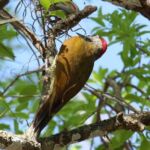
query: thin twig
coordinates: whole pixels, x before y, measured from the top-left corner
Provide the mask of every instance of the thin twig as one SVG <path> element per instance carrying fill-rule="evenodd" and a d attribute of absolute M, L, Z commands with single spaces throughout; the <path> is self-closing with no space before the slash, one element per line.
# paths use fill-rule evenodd
<path fill-rule="evenodd" d="M 150 54 L 150 53 L 147 49 L 147 51 L 142 48 L 143 47 L 138 44 L 136 44 L 136 48 L 137 48 L 145 54 L 149 56 Z"/>
<path fill-rule="evenodd" d="M 4 19 L 13 19 L 13 18 L 17 20 L 15 21 L 10 23 L 15 29 L 25 35 L 25 37 L 29 39 L 32 43 L 39 51 L 41 54 L 42 55 L 45 50 L 46 52 L 46 50 L 41 41 L 37 38 L 33 32 L 29 30 L 26 26 L 22 25 L 24 24 L 22 23 L 14 17 L 10 15 L 7 11 L 3 10 L 0 10 L 0 17 L 2 17 Z"/>
<path fill-rule="evenodd" d="M 65 30 L 65 32 L 73 27 L 79 23 L 79 21 L 83 20 L 82 19 L 87 17 L 92 13 L 97 10 L 97 7 L 91 6 L 86 6 L 83 10 L 78 13 L 68 16 L 70 17 L 63 20 L 58 21 L 57 24 L 55 24 L 50 32 L 53 31 L 51 32 L 55 35 L 59 35 L 64 33 L 63 30 Z"/>
<path fill-rule="evenodd" d="M 36 59 L 36 60 L 39 68 L 40 66 L 40 62 L 38 57 L 36 53 L 32 47 L 29 42 L 26 38 L 22 33 L 20 33 L 24 39 L 31 50 Z"/>
<path fill-rule="evenodd" d="M 127 107 L 134 112 L 138 113 L 140 112 L 126 102 L 125 101 L 124 99 L 121 99 L 111 95 L 107 93 L 103 93 L 102 91 L 98 91 L 94 88 L 90 86 L 87 84 L 84 86 L 85 89 L 91 93 L 99 98 L 101 98 L 101 96 L 103 96 L 111 100 L 113 100 L 120 104 L 121 105 Z"/>
<path fill-rule="evenodd" d="M 2 95 L 4 95 L 11 86 L 21 77 L 29 74 L 36 73 L 40 71 L 42 71 L 43 67 L 39 68 L 41 69 L 31 70 L 33 71 L 28 71 L 24 73 L 17 75 L 16 76 L 8 86 L 3 90 Z"/>
<path fill-rule="evenodd" d="M 107 98 L 115 101 L 122 105 L 126 106 L 127 107 L 134 112 L 139 113 L 139 111 L 132 106 L 126 102 L 125 101 L 124 99 L 121 99 L 111 95 L 107 93 L 106 93 L 102 94 L 102 95 Z"/>
<path fill-rule="evenodd" d="M 142 90 L 136 86 L 130 83 L 129 83 L 125 85 L 128 86 L 129 86 L 135 89 L 141 93 L 143 95 L 147 94 Z"/>

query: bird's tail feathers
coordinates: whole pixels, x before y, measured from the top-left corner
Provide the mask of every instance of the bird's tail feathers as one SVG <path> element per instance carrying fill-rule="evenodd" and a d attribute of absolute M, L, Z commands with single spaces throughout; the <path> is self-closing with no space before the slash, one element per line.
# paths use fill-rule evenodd
<path fill-rule="evenodd" d="M 34 132 L 37 133 L 37 137 L 39 135 L 41 131 L 47 124 L 51 118 L 50 116 L 51 116 L 50 110 L 48 106 L 47 105 L 49 104 L 44 103 L 40 108 L 37 113 L 33 122 L 33 124 Z"/>

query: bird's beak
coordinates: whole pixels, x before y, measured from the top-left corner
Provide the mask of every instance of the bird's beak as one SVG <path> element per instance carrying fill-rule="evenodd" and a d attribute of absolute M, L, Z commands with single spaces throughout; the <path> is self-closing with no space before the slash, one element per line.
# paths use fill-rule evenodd
<path fill-rule="evenodd" d="M 92 41 L 90 38 L 79 33 L 77 33 L 79 37 L 80 37 L 89 42 L 93 42 Z"/>

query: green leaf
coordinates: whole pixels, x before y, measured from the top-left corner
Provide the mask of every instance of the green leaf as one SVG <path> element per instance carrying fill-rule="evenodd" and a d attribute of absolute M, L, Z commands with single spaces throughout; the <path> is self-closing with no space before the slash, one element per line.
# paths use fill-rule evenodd
<path fill-rule="evenodd" d="M 6 124 L 2 123 L 0 123 L 0 129 L 3 130 L 10 129 L 10 126 Z"/>
<path fill-rule="evenodd" d="M 136 102 L 140 103 L 144 105 L 150 106 L 150 102 L 149 101 L 145 99 L 140 96 L 135 95 L 131 94 L 126 94 L 128 95 L 125 95 L 124 99 L 126 99 L 130 101 L 131 102 Z"/>
<path fill-rule="evenodd" d="M 121 130 L 117 130 L 119 131 L 114 132 L 113 136 L 114 136 L 111 140 L 109 146 L 111 149 L 115 149 L 121 147 L 123 145 L 126 140 L 127 140 L 132 136 L 133 132 L 131 131 Z"/>
<path fill-rule="evenodd" d="M 100 25 L 104 27 L 105 27 L 105 25 L 104 18 L 106 17 L 102 14 L 102 10 L 101 7 L 98 11 L 98 17 L 91 17 L 90 19 L 94 21 Z"/>
<path fill-rule="evenodd" d="M 52 119 L 49 123 L 47 129 L 46 127 L 46 131 L 45 129 L 42 135 L 42 136 L 47 137 L 56 133 L 54 132 L 57 127 L 57 122 Z"/>
<path fill-rule="evenodd" d="M 13 51 L 12 46 L 10 46 L 10 40 L 11 40 L 17 36 L 17 33 L 10 27 L 6 25 L 1 25 L 0 28 L 0 34 L 1 32 L 0 37 L 0 58 L 2 59 L 9 58 L 13 60 L 14 60 L 15 57 Z"/>
<path fill-rule="evenodd" d="M 29 114 L 22 112 L 16 112 L 11 114 L 10 113 L 10 117 L 17 117 L 23 119 L 28 119 L 29 118 Z"/>
<path fill-rule="evenodd" d="M 66 17 L 65 13 L 63 13 L 65 12 L 61 10 L 57 10 L 55 11 L 51 11 L 50 14 L 52 16 L 56 16 L 62 19 L 65 19 Z"/>
<path fill-rule="evenodd" d="M 150 141 L 148 141 L 143 135 L 142 138 L 143 136 L 142 140 L 139 150 L 149 150 L 150 145 Z"/>
<path fill-rule="evenodd" d="M 37 90 L 38 89 L 36 84 L 33 83 L 35 82 L 31 82 L 27 80 L 17 80 L 17 81 L 14 86 L 8 93 L 7 95 L 9 96 L 13 95 L 17 95 L 19 98 L 18 97 L 19 102 L 22 102 L 32 99 L 34 94 L 36 94 Z M 19 96 L 20 94 L 20 98 Z"/>
<path fill-rule="evenodd" d="M 142 68 L 129 69 L 131 70 L 126 71 L 127 74 L 140 75 L 149 75 L 149 70 L 146 69 L 146 68 L 140 67 Z"/>
<path fill-rule="evenodd" d="M 92 95 L 88 93 L 84 92 L 82 93 L 85 98 L 85 100 L 81 99 L 82 100 L 76 99 L 74 99 L 68 102 L 67 105 L 66 105 L 62 108 L 58 114 L 61 119 L 62 119 L 64 123 L 65 121 L 65 128 L 70 128 L 78 126 L 82 124 L 88 119 L 89 115 L 91 115 L 95 110 L 95 100 L 96 100 L 95 96 Z"/>
<path fill-rule="evenodd" d="M 4 116 L 9 110 L 8 104 L 2 99 L 1 101 L 0 99 L 0 118 L 3 118 Z"/>
<path fill-rule="evenodd" d="M 32 101 L 32 102 L 29 106 L 30 112 L 33 113 L 38 109 L 40 101 L 38 100 L 40 99 L 34 99 L 34 101 Z"/>
<path fill-rule="evenodd" d="M 49 9 L 50 5 L 50 0 L 40 0 L 40 4 L 47 10 Z"/>
<path fill-rule="evenodd" d="M 6 59 L 4 58 L 9 58 L 13 60 L 14 60 L 15 57 L 11 48 L 7 47 L 2 43 L 0 43 L 0 58 Z"/>
<path fill-rule="evenodd" d="M 10 40 L 14 38 L 18 35 L 16 31 L 13 30 L 15 29 L 13 29 L 7 25 L 1 25 L 0 28 L 0 33 L 1 31 L 0 38 L 0 42 L 3 42 L 3 40 Z"/>
<path fill-rule="evenodd" d="M 108 71 L 108 69 L 99 68 L 98 72 L 93 72 L 93 74 L 92 74 L 94 79 L 99 82 L 100 82 L 105 78 L 106 74 Z"/>
<path fill-rule="evenodd" d="M 13 122 L 14 124 L 14 129 L 16 134 L 22 134 L 22 131 L 19 130 L 19 125 L 16 119 L 15 118 Z"/>
<path fill-rule="evenodd" d="M 70 2 L 72 0 L 54 0 L 50 2 L 51 5 L 56 3 L 65 2 Z"/>
<path fill-rule="evenodd" d="M 71 0 L 51 0 L 53 1 L 49 0 L 40 0 L 40 4 L 47 10 L 49 9 L 50 5 L 61 2 L 69 2 Z"/>
<path fill-rule="evenodd" d="M 18 112 L 28 108 L 28 102 L 24 102 L 20 103 L 16 108 L 16 112 L 17 110 Z"/>

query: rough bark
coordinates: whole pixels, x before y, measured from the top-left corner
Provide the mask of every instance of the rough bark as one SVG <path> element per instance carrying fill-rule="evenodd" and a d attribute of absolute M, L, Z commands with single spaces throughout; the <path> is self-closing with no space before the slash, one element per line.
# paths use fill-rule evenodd
<path fill-rule="evenodd" d="M 0 131 L 0 148 L 6 149 L 9 150 L 9 149 L 14 150 L 57 150 L 62 147 L 72 143 L 78 142 L 91 138 L 98 136 L 104 136 L 108 133 L 121 129 L 136 131 L 143 131 L 145 127 L 150 125 L 150 112 L 142 112 L 138 114 L 136 114 L 136 113 L 128 115 L 124 115 L 123 113 L 120 113 L 114 117 L 111 118 L 107 120 L 99 121 L 99 122 L 88 125 L 83 126 L 67 132 L 63 132 L 46 138 L 40 138 L 38 143 L 34 141 L 29 141 L 29 139 L 24 139 L 23 137 L 8 133 L 4 131 Z"/>
<path fill-rule="evenodd" d="M 150 0 L 139 0 L 135 1 L 127 0 L 103 0 L 109 2 L 113 4 L 124 8 L 129 10 L 133 10 L 138 12 L 140 13 L 148 19 L 150 20 Z"/>
<path fill-rule="evenodd" d="M 0 148 L 2 149 L 7 148 L 7 150 L 11 149 L 12 150 L 36 150 L 57 149 L 62 146 L 81 141 L 92 137 L 101 136 L 105 135 L 105 134 L 119 129 L 123 129 L 136 131 L 140 131 L 144 130 L 144 126 L 150 126 L 150 112 L 145 112 L 143 113 L 139 113 L 128 115 L 124 115 L 121 113 L 114 117 L 107 120 L 96 123 L 89 125 L 83 126 L 74 130 L 57 134 L 47 138 L 43 138 L 39 139 L 40 144 L 34 141 L 29 141 L 29 139 L 24 139 L 23 137 L 8 133 L 4 131 L 0 131 Z M 51 77 L 50 67 L 56 54 L 55 43 L 55 37 L 61 35 L 63 30 L 68 30 L 78 24 L 78 22 L 96 10 L 96 7 L 87 6 L 85 9 L 77 14 L 75 14 L 64 20 L 58 21 L 56 25 L 49 31 L 49 40 L 48 49 L 44 47 L 40 41 L 28 28 L 23 25 L 20 21 L 16 20 L 10 23 L 20 34 L 20 32 L 30 40 L 34 46 L 38 49 L 41 54 L 46 51 L 45 62 L 46 62 L 45 71 L 46 73 L 44 79 L 46 84 L 44 85 L 43 92 L 44 90 L 43 96 L 43 100 L 49 97 L 49 88 Z M 136 3 L 129 3 L 129 1 L 119 0 L 108 0 L 112 3 L 130 10 L 134 10 L 140 13 L 147 18 L 150 19 L 150 0 L 141 0 Z M 0 16 L 4 19 L 13 19 L 13 17 L 4 10 L 0 10 Z M 1 7 L 2 9 L 5 5 Z"/>

